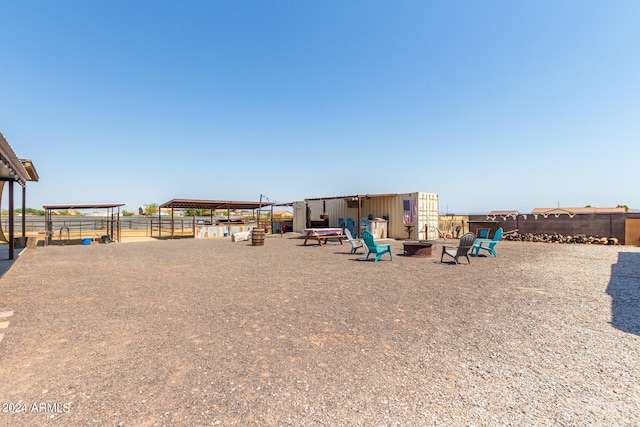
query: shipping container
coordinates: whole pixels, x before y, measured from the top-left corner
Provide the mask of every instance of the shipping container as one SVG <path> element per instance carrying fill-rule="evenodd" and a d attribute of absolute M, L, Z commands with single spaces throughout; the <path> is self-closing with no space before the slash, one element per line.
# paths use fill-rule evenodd
<path fill-rule="evenodd" d="M 397 194 L 372 194 L 308 199 L 293 203 L 294 216 L 293 221 L 293 228 L 296 233 L 305 228 L 311 227 L 315 228 L 330 227 L 350 228 L 354 235 L 368 228 L 375 230 L 375 238 L 384 238 L 405 239 L 410 237 L 405 222 L 405 201 L 413 200 L 416 209 L 415 222 L 412 228 L 411 239 L 433 240 L 437 238 L 439 199 L 437 194 L 431 193 L 414 192 Z"/>

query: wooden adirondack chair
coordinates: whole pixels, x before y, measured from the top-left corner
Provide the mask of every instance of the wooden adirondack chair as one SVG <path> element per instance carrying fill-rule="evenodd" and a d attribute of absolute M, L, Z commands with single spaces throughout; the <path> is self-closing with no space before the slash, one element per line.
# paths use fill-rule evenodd
<path fill-rule="evenodd" d="M 467 260 L 470 265 L 470 260 L 468 254 L 473 245 L 476 238 L 474 233 L 469 232 L 464 234 L 460 240 L 459 245 L 457 246 L 444 245 L 441 257 L 441 261 L 442 263 L 445 254 L 453 258 L 456 264 L 459 264 L 459 257 L 465 256 Z"/>
<path fill-rule="evenodd" d="M 472 256 L 478 257 L 480 250 L 485 250 L 495 257 L 497 257 L 497 255 L 494 248 L 495 246 L 501 238 L 503 233 L 503 227 L 499 227 L 492 239 L 476 239 L 476 240 L 473 246 L 472 252 Z"/>
<path fill-rule="evenodd" d="M 368 251 L 366 259 L 368 259 L 370 254 L 375 254 L 375 258 L 374 262 L 378 262 L 379 258 L 384 254 L 389 253 L 391 262 L 392 260 L 391 244 L 384 244 L 376 243 L 373 236 L 370 232 L 365 230 L 362 234 L 364 242 L 368 249 Z"/>

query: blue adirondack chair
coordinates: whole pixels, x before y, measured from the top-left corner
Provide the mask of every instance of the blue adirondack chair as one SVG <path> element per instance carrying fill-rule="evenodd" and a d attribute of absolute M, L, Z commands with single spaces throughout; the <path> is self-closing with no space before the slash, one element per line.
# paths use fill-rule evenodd
<path fill-rule="evenodd" d="M 487 238 L 489 237 L 490 229 L 488 228 L 480 228 L 478 229 L 477 230 L 477 238 Z"/>
<path fill-rule="evenodd" d="M 391 244 L 384 244 L 376 243 L 373 236 L 370 232 L 365 230 L 362 234 L 362 237 L 366 246 L 368 247 L 368 251 L 366 259 L 368 259 L 370 254 L 375 254 L 375 258 L 374 262 L 378 262 L 379 258 L 384 254 L 389 253 L 391 262 L 392 260 Z"/>
<path fill-rule="evenodd" d="M 358 237 L 356 224 L 352 218 L 347 218 L 345 226 L 345 228 L 350 230 L 352 235 L 353 236 L 357 238 Z"/>
<path fill-rule="evenodd" d="M 476 239 L 472 249 L 472 256 L 477 257 L 480 251 L 481 250 L 485 250 L 495 257 L 497 257 L 497 255 L 494 248 L 495 246 L 501 238 L 503 233 L 503 228 L 501 227 L 497 229 L 497 231 L 492 239 Z"/>

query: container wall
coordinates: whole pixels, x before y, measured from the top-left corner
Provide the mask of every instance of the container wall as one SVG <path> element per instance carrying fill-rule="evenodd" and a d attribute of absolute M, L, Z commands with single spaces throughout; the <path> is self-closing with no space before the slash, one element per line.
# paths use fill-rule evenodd
<path fill-rule="evenodd" d="M 388 218 L 387 228 L 385 237 L 394 237 L 392 223 L 393 219 L 397 216 L 395 208 L 395 196 L 362 198 L 362 202 L 361 217 L 366 219 L 370 217 L 373 219 L 384 219 Z M 365 220 L 365 225 L 368 223 Z M 353 217 L 357 219 L 357 216 Z M 355 215 L 357 215 L 356 211 Z"/>
<path fill-rule="evenodd" d="M 345 223 L 349 217 L 357 222 L 358 213 L 357 202 L 354 208 L 349 208 L 346 199 L 339 198 L 339 199 L 310 200 L 306 202 L 296 202 L 294 205 L 294 231 L 299 232 L 306 227 L 306 208 L 309 207 L 309 220 L 320 220 L 322 215 L 327 215 L 329 219 L 329 227 L 339 227 L 341 218 Z"/>
<path fill-rule="evenodd" d="M 438 218 L 438 194 L 414 192 L 416 193 L 405 193 L 387 197 L 376 197 L 369 199 L 363 199 L 363 216 L 367 217 L 370 212 L 374 218 L 382 218 L 388 215 L 388 226 L 387 224 L 388 237 L 398 239 L 407 239 L 409 236 L 404 221 L 404 200 L 415 199 L 418 210 L 418 218 L 411 235 L 411 239 L 435 239 L 437 235 L 436 229 Z"/>
<path fill-rule="evenodd" d="M 388 227 L 388 235 L 390 238 L 403 239 L 409 238 L 403 221 L 404 217 L 404 208 L 403 201 L 406 199 L 416 198 L 416 193 L 406 193 L 393 196 L 392 198 L 385 198 L 387 203 L 389 204 L 389 208 L 387 209 L 389 218 Z M 415 230 L 412 235 L 415 239 Z"/>
<path fill-rule="evenodd" d="M 329 221 L 329 227 L 339 227 L 339 217 L 346 221 L 347 213 L 346 208 L 347 204 L 345 200 L 341 198 L 339 199 L 328 199 L 320 201 L 310 201 L 309 204 L 312 208 L 312 219 L 319 219 L 321 215 L 328 215 Z M 355 209 L 356 213 L 357 209 Z"/>
<path fill-rule="evenodd" d="M 293 232 L 299 232 L 306 227 L 306 203 L 303 201 L 293 202 Z"/>
<path fill-rule="evenodd" d="M 310 219 L 319 220 L 322 215 L 328 215 L 329 221 L 329 227 L 337 227 L 341 226 L 340 219 L 345 223 L 350 219 L 355 223 L 356 231 L 361 218 L 367 219 L 370 215 L 373 219 L 379 218 L 388 219 L 384 238 L 406 239 L 408 235 L 403 221 L 404 215 L 403 199 L 417 199 L 418 215 L 417 223 L 412 234 L 412 238 L 433 239 L 437 238 L 438 210 L 438 194 L 416 192 L 385 196 L 361 197 L 360 219 L 359 217 L 357 199 L 349 200 L 344 198 L 315 200 L 294 203 L 294 231 L 299 232 L 306 227 L 306 207 L 310 207 Z M 421 234 L 416 235 L 417 229 Z M 427 233 L 425 238 L 425 229 Z"/>
<path fill-rule="evenodd" d="M 432 193 L 427 193 L 417 192 L 398 195 L 399 208 L 404 215 L 403 200 L 408 199 L 417 199 L 418 217 L 417 222 L 411 235 L 411 239 L 428 240 L 435 240 L 438 236 L 437 229 L 438 225 L 439 207 L 439 198 L 438 194 Z M 402 238 L 409 238 L 401 215 L 400 224 L 402 228 Z"/>

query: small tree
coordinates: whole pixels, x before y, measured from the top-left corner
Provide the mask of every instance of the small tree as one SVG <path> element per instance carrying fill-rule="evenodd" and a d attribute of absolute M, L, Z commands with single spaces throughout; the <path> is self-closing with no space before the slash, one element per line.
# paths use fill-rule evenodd
<path fill-rule="evenodd" d="M 43 216 L 45 215 L 45 211 L 32 208 L 26 208 L 25 210 L 26 214 L 30 214 L 39 216 Z M 16 209 L 15 208 L 14 213 L 20 214 L 22 213 L 22 209 Z"/>
<path fill-rule="evenodd" d="M 205 214 L 205 210 L 204 209 L 194 208 L 186 208 L 184 211 L 184 215 L 187 216 L 202 216 Z"/>
<path fill-rule="evenodd" d="M 159 207 L 157 203 L 150 203 L 144 205 L 144 214 L 148 216 L 152 216 L 158 213 L 159 211 Z"/>

